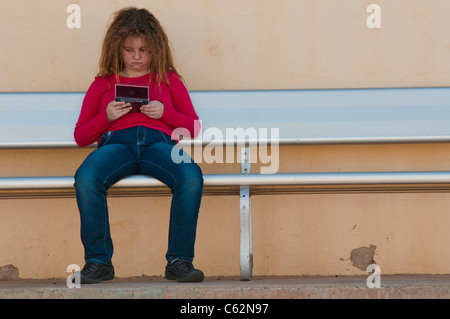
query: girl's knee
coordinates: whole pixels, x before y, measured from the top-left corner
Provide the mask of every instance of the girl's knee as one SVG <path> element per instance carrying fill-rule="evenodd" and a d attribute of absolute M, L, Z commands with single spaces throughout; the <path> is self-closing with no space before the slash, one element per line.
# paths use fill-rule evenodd
<path fill-rule="evenodd" d="M 203 174 L 200 167 L 195 163 L 193 163 L 186 165 L 183 169 L 183 179 L 182 177 L 183 182 L 189 184 L 189 186 L 195 188 L 195 187 L 202 188 L 203 188 Z"/>
<path fill-rule="evenodd" d="M 95 185 L 96 180 L 95 175 L 96 177 L 96 174 L 86 167 L 80 166 L 76 172 L 74 177 L 74 181 L 75 181 L 74 185 L 77 190 L 85 190 L 90 188 L 94 185 Z"/>

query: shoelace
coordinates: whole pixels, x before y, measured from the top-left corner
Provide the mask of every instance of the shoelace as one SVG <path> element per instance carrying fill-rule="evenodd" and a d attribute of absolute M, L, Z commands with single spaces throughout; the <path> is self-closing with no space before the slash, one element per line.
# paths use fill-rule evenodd
<path fill-rule="evenodd" d="M 83 268 L 83 272 L 88 275 L 95 275 L 101 267 L 102 266 L 97 264 L 91 263 L 87 263 Z"/>
<path fill-rule="evenodd" d="M 194 269 L 193 265 L 192 264 L 189 260 L 183 259 L 176 259 L 172 264 L 176 269 L 176 271 L 182 274 L 185 274 L 189 272 Z"/>

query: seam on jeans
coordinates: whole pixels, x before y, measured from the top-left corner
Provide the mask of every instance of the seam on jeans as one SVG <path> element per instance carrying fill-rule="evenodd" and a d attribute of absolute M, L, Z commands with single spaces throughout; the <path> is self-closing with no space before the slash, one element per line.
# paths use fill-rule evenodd
<path fill-rule="evenodd" d="M 103 186 L 106 190 L 110 188 L 113 185 L 110 185 L 107 189 L 106 186 L 105 187 L 107 181 L 109 180 L 110 176 L 111 176 L 129 164 L 132 164 L 133 162 L 134 161 L 130 161 L 126 163 L 117 169 L 112 172 L 107 176 L 105 178 L 102 182 Z"/>
<path fill-rule="evenodd" d="M 173 179 L 174 183 L 173 185 L 177 184 L 177 180 L 173 174 L 162 167 L 154 163 L 145 160 L 141 161 L 156 167 L 162 171 L 165 172 Z M 172 232 L 169 233 L 171 243 L 172 241 L 173 243 L 173 221 L 174 223 L 172 215 L 173 205 L 171 205 L 170 216 L 169 220 L 170 220 L 169 230 L 170 228 L 172 231 Z M 170 188 L 172 189 L 171 186 Z"/>
<path fill-rule="evenodd" d="M 136 138 L 137 144 L 137 146 L 145 145 L 146 139 L 146 130 L 143 128 L 141 129 L 142 133 L 142 138 L 143 139 L 139 140 L 139 130 L 138 128 Z"/>
<path fill-rule="evenodd" d="M 170 138 L 169 140 L 169 136 L 165 133 L 163 131 L 159 131 L 165 142 L 171 145 L 173 145 L 171 144 L 175 141 Z"/>
<path fill-rule="evenodd" d="M 108 226 L 107 223 L 109 213 L 107 203 L 106 196 L 103 197 L 104 205 L 105 205 L 104 210 L 107 213 L 105 214 L 104 215 L 104 238 L 103 236 L 104 251 L 107 252 L 106 242 L 107 226 Z M 108 256 L 109 258 L 110 260 L 112 256 Z"/>
<path fill-rule="evenodd" d="M 156 164 L 152 162 L 146 160 L 142 160 L 143 163 L 146 163 L 152 165 L 156 167 L 162 171 L 166 173 L 173 179 L 175 185 L 177 183 L 177 179 L 175 177 L 171 172 Z"/>
<path fill-rule="evenodd" d="M 105 195 L 104 200 L 104 209 L 107 214 L 105 214 L 104 221 L 104 235 L 103 239 L 104 249 L 105 253 L 107 251 L 106 242 L 106 236 L 107 232 L 106 230 L 108 225 L 107 224 L 109 214 L 107 201 Z M 115 174 L 118 171 L 129 164 L 130 164 L 134 163 L 131 161 L 126 163 L 117 169 L 112 172 L 106 177 L 102 183 L 105 190 L 109 189 L 110 185 L 107 189 L 105 185 L 106 183 L 106 181 L 108 181 L 111 175 Z M 112 257 L 112 255 L 107 257 L 109 257 L 110 260 Z"/>
<path fill-rule="evenodd" d="M 111 139 L 111 138 L 114 133 L 113 131 L 108 131 L 103 134 L 97 146 L 97 148 L 100 148 L 106 145 L 108 145 L 108 143 Z"/>
<path fill-rule="evenodd" d="M 143 139 L 139 140 L 139 126 L 137 130 L 136 141 L 136 158 L 138 165 L 140 162 L 141 152 L 141 148 L 145 147 L 146 139 L 146 131 L 143 126 L 141 130 L 142 132 L 142 138 Z"/>

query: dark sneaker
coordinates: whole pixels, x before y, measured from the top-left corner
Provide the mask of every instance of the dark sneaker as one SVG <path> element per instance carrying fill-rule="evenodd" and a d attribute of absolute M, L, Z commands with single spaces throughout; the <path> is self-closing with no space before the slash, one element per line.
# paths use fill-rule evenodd
<path fill-rule="evenodd" d="M 110 261 L 107 265 L 102 265 L 91 263 L 87 263 L 80 272 L 80 278 L 81 284 L 94 284 L 103 281 L 112 280 L 115 274 L 114 271 L 114 267 Z"/>
<path fill-rule="evenodd" d="M 169 280 L 176 280 L 179 282 L 200 282 L 204 280 L 204 275 L 202 271 L 195 269 L 191 261 L 186 259 L 180 259 L 176 259 L 170 263 L 167 264 L 165 271 L 165 278 Z"/>

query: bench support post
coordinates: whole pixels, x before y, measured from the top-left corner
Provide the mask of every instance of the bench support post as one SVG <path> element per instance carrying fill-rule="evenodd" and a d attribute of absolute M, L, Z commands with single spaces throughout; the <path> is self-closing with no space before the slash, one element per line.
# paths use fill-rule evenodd
<path fill-rule="evenodd" d="M 251 280 L 252 276 L 253 261 L 252 238 L 252 222 L 251 209 L 250 186 L 241 186 L 240 189 L 240 276 L 241 280 Z M 246 174 L 250 173 L 250 149 L 246 146 L 241 148 L 241 165 L 242 173 Z"/>

